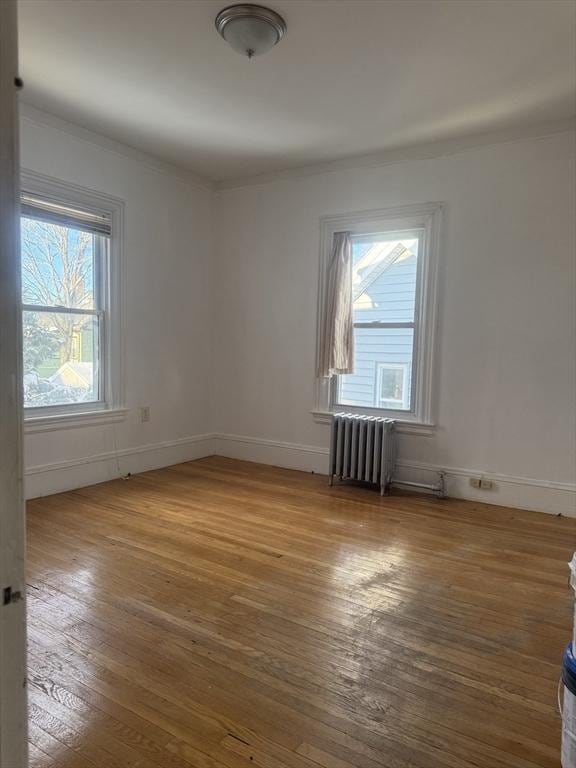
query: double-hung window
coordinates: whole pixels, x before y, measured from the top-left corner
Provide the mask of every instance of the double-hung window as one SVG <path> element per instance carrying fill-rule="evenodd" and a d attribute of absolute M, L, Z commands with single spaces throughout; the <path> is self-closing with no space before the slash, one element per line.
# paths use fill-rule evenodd
<path fill-rule="evenodd" d="M 25 417 L 31 420 L 119 410 L 119 294 L 118 243 L 113 241 L 117 234 L 114 230 L 119 221 L 120 206 L 116 203 L 106 206 L 99 197 L 96 204 L 87 196 L 56 183 L 48 186 L 48 193 L 32 192 L 23 182 L 21 209 L 22 316 L 23 342 L 23 382 Z"/>
<path fill-rule="evenodd" d="M 355 353 L 354 373 L 336 377 L 333 398 L 335 406 L 390 410 L 409 413 L 411 409 L 416 297 L 419 255 L 423 234 L 422 229 L 402 232 L 383 231 L 379 233 L 352 235 L 354 340 Z"/>
<path fill-rule="evenodd" d="M 317 380 L 315 414 L 321 420 L 334 411 L 345 411 L 389 416 L 407 425 L 433 426 L 433 362 L 435 345 L 437 261 L 441 204 L 422 205 L 324 218 L 322 224 L 321 285 L 325 283 L 327 266 L 335 232 L 349 231 L 352 248 L 352 287 L 354 338 L 354 372 Z M 323 311 L 321 294 L 319 311 Z"/>

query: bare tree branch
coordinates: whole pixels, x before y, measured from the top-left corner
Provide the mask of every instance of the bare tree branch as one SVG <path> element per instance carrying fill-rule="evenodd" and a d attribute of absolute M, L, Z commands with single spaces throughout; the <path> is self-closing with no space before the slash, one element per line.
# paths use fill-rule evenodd
<path fill-rule="evenodd" d="M 93 235 L 46 222 L 23 218 L 22 223 L 22 277 L 24 302 L 52 307 L 93 308 Z M 56 312 L 50 314 L 50 323 L 56 328 L 61 339 L 61 359 L 70 359 L 74 335 L 86 323 L 86 318 Z"/>

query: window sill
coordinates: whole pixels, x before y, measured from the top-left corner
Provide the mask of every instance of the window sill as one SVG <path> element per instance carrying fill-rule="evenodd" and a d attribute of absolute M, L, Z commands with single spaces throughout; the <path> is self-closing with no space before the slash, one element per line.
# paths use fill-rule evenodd
<path fill-rule="evenodd" d="M 117 408 L 113 409 L 106 409 L 83 412 L 78 412 L 54 414 L 43 416 L 24 417 L 24 430 L 25 434 L 54 431 L 55 430 L 96 426 L 124 421 L 128 413 L 128 409 L 124 408 Z"/>
<path fill-rule="evenodd" d="M 397 432 L 401 434 L 420 435 L 430 435 L 434 433 L 436 429 L 436 425 L 427 423 L 399 419 L 395 419 L 397 426 Z M 319 411 L 315 410 L 311 412 L 316 423 L 330 424 L 332 419 L 333 413 L 328 411 Z"/>

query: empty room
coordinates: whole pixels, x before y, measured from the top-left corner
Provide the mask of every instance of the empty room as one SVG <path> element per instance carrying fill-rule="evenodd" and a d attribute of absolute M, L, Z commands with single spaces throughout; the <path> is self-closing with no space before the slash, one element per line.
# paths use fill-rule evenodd
<path fill-rule="evenodd" d="M 0 768 L 576 768 L 576 2 L 572 0 L 279 0 L 261 5 L 205 0 L 0 0 Z"/>

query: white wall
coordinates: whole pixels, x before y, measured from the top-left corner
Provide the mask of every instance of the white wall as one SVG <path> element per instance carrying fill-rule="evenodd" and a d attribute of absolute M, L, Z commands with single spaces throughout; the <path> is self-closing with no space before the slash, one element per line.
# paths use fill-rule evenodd
<path fill-rule="evenodd" d="M 430 482 L 436 469 L 448 469 L 451 494 L 554 512 L 576 512 L 574 282 L 574 231 L 569 229 L 573 213 L 574 133 L 470 149 L 439 158 L 281 178 L 274 181 L 214 193 L 184 173 L 28 108 L 21 123 L 22 167 L 119 197 L 126 202 L 126 299 L 125 380 L 128 417 L 123 423 L 26 435 L 27 496 L 41 495 L 214 453 L 322 472 L 327 466 L 328 428 L 312 419 L 319 238 L 319 219 L 322 215 L 432 201 L 446 203 L 441 279 L 436 434 L 402 436 L 400 469 L 406 478 Z M 468 486 L 468 475 L 482 473 L 497 481 L 494 492 L 476 492 Z M 152 421 L 140 424 L 137 408 L 150 405 Z"/>
<path fill-rule="evenodd" d="M 25 110 L 21 122 L 21 167 L 119 197 L 125 201 L 125 389 L 128 418 L 122 423 L 25 435 L 26 495 L 35 496 L 106 479 L 211 453 L 210 426 L 207 408 L 210 387 L 209 292 L 211 249 L 212 192 L 171 171 L 133 157 L 129 153 L 85 139 L 81 131 L 61 129 L 35 111 Z M 151 422 L 140 424 L 137 408 L 144 405 L 151 407 Z"/>
<path fill-rule="evenodd" d="M 446 205 L 441 266 L 437 424 L 435 436 L 402 436 L 401 455 L 404 476 L 429 481 L 432 469 L 449 468 L 449 490 L 456 495 L 556 512 L 574 513 L 576 408 L 574 313 L 574 233 L 573 228 L 574 133 L 488 146 L 434 159 L 292 177 L 217 193 L 214 290 L 215 374 L 212 406 L 219 453 L 323 472 L 327 464 L 328 427 L 314 422 L 312 416 L 320 215 L 442 200 Z M 497 481 L 493 492 L 476 492 L 468 486 L 468 474 L 483 473 Z"/>

